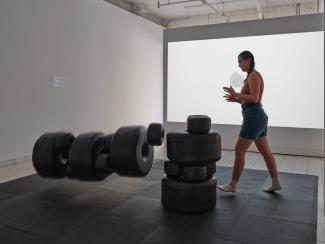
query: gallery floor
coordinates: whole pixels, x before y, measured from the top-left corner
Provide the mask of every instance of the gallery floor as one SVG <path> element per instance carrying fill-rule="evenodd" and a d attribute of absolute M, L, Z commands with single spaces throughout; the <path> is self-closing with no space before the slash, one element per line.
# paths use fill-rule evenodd
<path fill-rule="evenodd" d="M 153 243 L 155 238 L 161 238 L 172 230 L 166 229 L 162 224 L 159 228 L 151 229 L 155 225 L 160 224 L 161 218 L 168 219 L 174 223 L 181 220 L 173 215 L 164 214 L 161 216 L 160 212 L 159 189 L 158 180 L 163 175 L 162 166 L 162 161 L 157 161 L 154 166 L 147 179 L 143 181 L 136 179 L 129 179 L 112 175 L 108 180 L 100 185 L 93 183 L 87 185 L 87 189 L 91 189 L 91 194 L 84 194 L 85 189 L 74 183 L 64 182 L 64 187 L 54 186 L 55 182 L 48 182 L 42 179 L 39 182 L 33 168 L 30 158 L 27 157 L 22 159 L 3 162 L 0 167 L 0 183 L 3 183 L 14 180 L 18 183 L 26 183 L 25 187 L 21 185 L 17 188 L 13 183 L 6 186 L 15 188 L 12 194 L 10 189 L 3 189 L 7 184 L 0 184 L 1 193 L 0 198 L 0 205 L 7 206 L 6 201 L 14 204 L 8 209 L 15 209 L 15 202 L 19 206 L 19 201 L 15 201 L 15 197 L 19 197 L 23 198 L 29 187 L 38 184 L 36 187 L 40 187 L 36 193 L 30 193 L 26 198 L 26 208 L 35 206 L 36 210 L 39 197 L 56 200 L 59 205 L 62 199 L 66 200 L 71 205 L 60 208 L 59 206 L 50 213 L 35 215 L 35 221 L 27 220 L 11 225 L 7 223 L 5 230 L 0 231 L 0 235 L 6 236 L 9 240 L 17 240 L 9 237 L 13 233 L 21 233 L 21 240 L 30 240 L 25 238 L 30 237 L 29 234 L 38 232 L 38 228 L 37 221 L 42 221 L 42 218 L 52 218 L 60 223 L 57 216 L 65 214 L 72 223 L 78 220 L 79 212 L 80 207 L 91 206 L 91 201 L 98 205 L 103 202 L 103 195 L 99 196 L 102 189 L 118 192 L 115 196 L 107 194 L 107 205 L 102 207 L 111 209 L 108 214 L 112 218 L 106 218 L 102 217 L 94 220 L 99 229 L 89 230 L 91 232 L 98 232 L 100 239 L 100 233 L 111 233 L 101 229 L 101 224 L 106 225 L 116 225 L 116 228 L 112 233 L 119 233 L 118 226 L 123 226 L 117 217 L 115 219 L 111 216 L 132 216 L 143 221 L 143 227 L 136 222 L 133 230 L 141 232 L 142 228 L 150 233 L 141 241 L 144 243 Z M 223 193 L 218 191 L 218 202 L 217 200 L 219 218 L 226 220 L 227 223 L 232 224 L 231 219 L 223 210 L 236 209 L 238 215 L 244 212 L 250 215 L 249 221 L 244 218 L 241 218 L 238 229 L 243 229 L 243 233 L 235 229 L 232 234 L 235 238 L 229 238 L 229 242 L 221 233 L 216 233 L 215 240 L 221 240 L 216 243 L 239 243 L 241 237 L 244 243 L 255 243 L 249 236 L 245 236 L 243 227 L 251 228 L 247 223 L 251 223 L 251 227 L 256 230 L 256 236 L 259 235 L 259 230 L 254 227 L 254 223 L 271 227 L 270 232 L 275 231 L 277 234 L 277 228 L 289 231 L 285 224 L 281 227 L 276 221 L 282 218 L 286 220 L 295 222 L 296 225 L 293 231 L 302 231 L 300 223 L 309 224 L 311 228 L 307 234 L 317 231 L 316 238 L 310 237 L 310 240 L 319 244 L 325 243 L 325 238 L 324 201 L 323 197 L 324 179 L 324 159 L 322 158 L 281 155 L 275 155 L 277 162 L 279 171 L 291 173 L 318 176 L 314 177 L 301 176 L 298 180 L 298 185 L 292 186 L 292 179 L 295 179 L 295 175 L 282 173 L 284 186 L 292 187 L 298 191 L 301 186 L 301 194 L 296 194 L 292 191 L 282 191 L 283 199 L 298 201 L 298 205 L 292 207 L 292 212 L 301 209 L 306 205 L 306 211 L 302 211 L 298 214 L 294 214 L 290 215 L 291 208 L 281 214 L 276 211 L 276 206 L 268 207 L 268 195 L 263 195 L 259 189 L 260 185 L 256 179 L 260 179 L 260 182 L 267 182 L 267 172 L 260 170 L 267 170 L 262 157 L 259 153 L 248 152 L 246 156 L 246 164 L 245 168 L 254 170 L 245 172 L 235 201 Z M 222 159 L 218 162 L 217 177 L 220 183 L 226 180 L 230 174 L 234 156 L 234 151 L 222 151 Z M 55 240 L 60 238 L 56 235 L 68 233 L 68 230 L 58 228 L 58 230 L 47 230 L 45 223 L 43 233 L 46 240 L 51 239 Z M 318 194 L 315 193 L 318 209 L 312 212 L 312 205 L 308 208 L 312 201 L 308 202 L 313 196 L 308 189 L 313 185 L 318 185 Z M 131 211 L 133 207 L 140 210 L 145 204 L 149 204 L 148 211 L 152 213 L 148 215 L 137 213 Z M 204 215 L 194 217 L 194 222 L 200 223 L 204 226 L 205 221 L 209 218 L 210 214 Z M 11 213 L 3 214 L 2 222 L 10 221 L 14 220 Z M 248 188 L 244 185 L 246 181 L 255 184 L 255 183 L 249 180 L 253 178 L 257 186 Z M 269 210 L 260 212 L 257 206 L 262 204 L 266 204 L 265 207 Z M 249 201 L 250 194 L 254 194 L 259 198 L 255 202 Z M 88 209 L 83 215 L 90 216 L 95 213 Z M 271 219 L 269 218 L 275 215 L 275 220 L 263 222 L 266 219 Z M 277 195 L 271 195 L 269 199 L 277 198 Z M 31 176 L 18 180 L 17 179 L 31 174 Z M 195 234 L 192 238 L 193 244 L 196 240 Z M 19 211 L 23 214 L 27 211 L 20 209 Z M 211 219 L 211 224 L 219 224 Z M 71 240 L 80 241 L 71 236 Z M 259 219 L 259 216 L 264 216 L 264 219 Z M 178 234 L 172 233 L 177 238 Z M 51 202 L 51 208 L 55 202 Z M 116 240 L 122 240 L 118 236 Z M 104 219 L 109 222 L 103 223 Z M 70 196 L 72 199 L 65 199 Z M 131 198 L 128 194 L 133 194 Z M 192 237 L 189 232 L 188 237 Z M 282 238 L 287 238 L 285 234 Z M 287 207 L 284 203 L 283 208 Z M 186 223 L 190 226 L 191 222 Z M 92 210 L 96 211 L 96 207 Z M 133 226 L 131 222 L 129 226 Z"/>

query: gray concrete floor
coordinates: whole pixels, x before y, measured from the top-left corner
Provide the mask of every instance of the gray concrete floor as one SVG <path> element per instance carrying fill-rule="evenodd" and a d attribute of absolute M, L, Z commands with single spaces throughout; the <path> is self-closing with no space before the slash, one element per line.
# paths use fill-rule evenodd
<path fill-rule="evenodd" d="M 317 229 L 317 244 L 325 244 L 325 229 L 324 206 L 324 199 L 323 195 L 324 183 L 324 158 L 308 157 L 300 156 L 282 155 L 274 154 L 277 161 L 278 171 L 283 172 L 296 173 L 301 174 L 314 175 L 318 176 L 319 181 L 318 184 L 318 206 Z M 36 173 L 33 167 L 30 156 L 4 162 L 0 162 L 0 183 L 12 180 Z M 245 168 L 267 170 L 263 157 L 260 153 L 251 152 L 247 152 Z M 234 156 L 234 151 L 222 150 L 222 159 L 217 164 L 221 166 L 233 166 Z"/>

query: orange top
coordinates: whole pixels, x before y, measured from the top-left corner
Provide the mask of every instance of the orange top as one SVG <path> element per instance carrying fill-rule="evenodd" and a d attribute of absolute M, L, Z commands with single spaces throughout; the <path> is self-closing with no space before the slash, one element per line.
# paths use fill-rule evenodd
<path fill-rule="evenodd" d="M 248 78 L 246 78 L 240 92 L 242 94 L 250 95 L 251 94 L 250 91 L 248 80 Z M 259 75 L 261 79 L 260 90 L 258 102 L 261 102 L 264 89 L 264 83 L 263 79 L 259 73 L 257 74 Z"/>

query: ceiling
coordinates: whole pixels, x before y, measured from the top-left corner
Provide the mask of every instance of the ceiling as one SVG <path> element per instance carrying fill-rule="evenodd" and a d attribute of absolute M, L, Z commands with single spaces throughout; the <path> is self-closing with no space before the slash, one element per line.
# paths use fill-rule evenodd
<path fill-rule="evenodd" d="M 127 2 L 136 4 L 141 10 L 143 13 L 147 12 L 153 14 L 158 17 L 167 20 L 199 15 L 215 14 L 222 15 L 227 12 L 239 10 L 254 9 L 285 5 L 295 4 L 303 2 L 315 2 L 315 0 L 247 0 L 159 0 L 161 1 L 153 0 L 126 0 Z M 160 6 L 158 9 L 158 3 L 159 2 Z"/>

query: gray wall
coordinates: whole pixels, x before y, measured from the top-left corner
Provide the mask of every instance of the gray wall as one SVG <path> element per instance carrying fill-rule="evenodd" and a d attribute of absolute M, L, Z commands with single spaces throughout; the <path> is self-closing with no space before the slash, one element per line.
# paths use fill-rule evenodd
<path fill-rule="evenodd" d="M 250 36 L 289 33 L 303 32 L 324 30 L 324 14 L 315 14 L 311 15 L 287 17 L 239 22 L 201 26 L 170 29 L 164 29 L 164 122 L 166 126 L 166 132 L 186 127 L 186 123 L 174 123 L 166 121 L 167 115 L 167 78 L 168 42 L 192 40 L 199 40 L 231 37 Z M 268 139 L 274 153 L 278 153 L 298 155 L 320 156 L 324 157 L 324 129 L 283 128 L 281 127 L 268 127 Z M 211 126 L 220 133 L 222 140 L 222 148 L 233 150 L 241 127 L 237 125 L 215 125 Z M 252 145 L 249 151 L 257 151 L 256 146 Z M 162 155 L 165 155 L 165 151 L 162 151 Z"/>
<path fill-rule="evenodd" d="M 124 125 L 147 125 L 153 121 L 162 122 L 163 118 L 163 69 L 163 28 L 157 25 L 101 0 L 0 0 L 0 7 L 0 125 L 0 161 L 30 155 L 35 141 L 45 131 L 65 130 L 72 131 L 75 135 L 83 132 L 94 131 L 112 132 Z M 51 87 L 51 78 L 54 74 L 61 77 L 66 81 L 64 87 L 57 88 Z"/>

